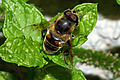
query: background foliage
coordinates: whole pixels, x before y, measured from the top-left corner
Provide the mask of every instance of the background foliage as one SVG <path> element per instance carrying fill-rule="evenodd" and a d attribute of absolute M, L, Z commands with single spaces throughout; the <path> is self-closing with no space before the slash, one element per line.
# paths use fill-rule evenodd
<path fill-rule="evenodd" d="M 120 0 L 116 0 L 116 1 L 120 6 Z"/>

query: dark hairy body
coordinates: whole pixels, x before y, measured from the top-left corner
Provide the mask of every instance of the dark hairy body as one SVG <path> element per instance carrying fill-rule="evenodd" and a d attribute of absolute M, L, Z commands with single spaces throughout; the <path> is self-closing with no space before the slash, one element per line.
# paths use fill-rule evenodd
<path fill-rule="evenodd" d="M 42 35 L 45 30 L 47 32 L 44 38 L 43 47 L 44 51 L 48 54 L 53 54 L 59 50 L 59 49 L 63 47 L 65 43 L 68 43 L 69 47 L 68 49 L 71 50 L 71 45 L 72 33 L 75 27 L 78 23 L 78 18 L 76 14 L 72 11 L 68 10 L 64 11 L 63 15 L 59 17 L 58 18 L 58 19 L 54 21 L 55 22 L 51 24 L 48 28 L 43 30 L 42 33 Z"/>

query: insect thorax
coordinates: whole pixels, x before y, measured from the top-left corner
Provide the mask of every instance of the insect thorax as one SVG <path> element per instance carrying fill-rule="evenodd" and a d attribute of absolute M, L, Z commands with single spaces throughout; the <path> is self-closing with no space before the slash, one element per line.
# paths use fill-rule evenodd
<path fill-rule="evenodd" d="M 72 33 L 70 30 L 70 29 L 74 24 L 75 23 L 69 20 L 65 17 L 64 17 L 60 19 L 60 21 L 59 19 L 55 25 L 55 29 L 58 33 L 63 34 L 68 33 Z"/>

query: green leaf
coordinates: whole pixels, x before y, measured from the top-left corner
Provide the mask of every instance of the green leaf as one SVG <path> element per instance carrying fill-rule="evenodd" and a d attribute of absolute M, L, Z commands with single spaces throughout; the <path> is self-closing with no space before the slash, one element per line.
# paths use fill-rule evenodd
<path fill-rule="evenodd" d="M 39 49 L 40 43 L 33 41 L 32 40 L 32 39 L 16 38 L 12 38 L 14 39 L 7 39 L 4 44 L 0 47 L 0 55 L 2 59 L 8 62 L 17 63 L 19 65 L 25 66 L 28 67 L 33 67 L 37 66 L 42 67 L 46 64 L 48 63 L 44 60 L 44 59 L 42 55 L 41 53 L 40 55 L 41 50 Z"/>
<path fill-rule="evenodd" d="M 1 31 L 1 30 L 3 26 L 3 22 L 0 22 L 0 33 Z"/>
<path fill-rule="evenodd" d="M 46 21 L 46 20 L 43 16 L 34 6 L 26 4 L 24 1 L 20 0 L 4 0 L 3 3 L 5 6 L 5 17 L 6 15 L 5 20 L 3 31 L 3 32 L 6 38 L 19 37 L 24 35 L 22 31 L 24 28 L 24 27 L 34 24 L 40 24 L 42 22 Z"/>
<path fill-rule="evenodd" d="M 77 69 L 73 68 L 72 73 L 72 80 L 86 80 L 86 79 L 83 74 L 80 70 L 75 70 Z"/>
<path fill-rule="evenodd" d="M 45 60 L 44 59 L 41 53 L 42 53 L 43 49 L 41 50 L 43 39 L 42 41 L 41 32 L 42 28 L 45 28 L 46 26 L 45 24 L 43 27 L 43 25 L 39 23 L 43 23 L 47 21 L 46 20 L 43 16 L 34 6 L 26 4 L 24 1 L 20 0 L 4 0 L 3 2 L 5 9 L 5 20 L 4 24 L 3 31 L 4 34 L 7 39 L 4 44 L 0 47 L 0 55 L 2 59 L 8 62 L 16 63 L 16 64 L 28 67 L 33 67 L 37 66 L 42 67 L 46 64 L 47 64 L 47 61 Z M 37 24 L 33 26 L 30 25 L 35 24 Z M 38 24 L 40 24 L 40 25 L 36 25 Z"/>
<path fill-rule="evenodd" d="M 8 72 L 0 71 L 0 80 L 18 80 L 18 78 L 16 76 L 9 73 Z"/>
<path fill-rule="evenodd" d="M 120 6 L 120 0 L 116 0 L 116 1 Z"/>
<path fill-rule="evenodd" d="M 67 68 L 72 69 L 74 67 L 70 64 L 72 63 L 69 63 L 69 65 L 65 64 L 65 62 L 61 51 L 59 52 L 58 52 L 54 55 L 47 55 L 47 57 L 55 63 L 59 65 Z M 66 56 L 65 55 L 67 63 L 71 61 L 69 61 L 69 58 L 70 57 Z"/>
<path fill-rule="evenodd" d="M 3 5 L 4 4 L 0 3 L 0 33 L 1 31 L 2 26 L 3 28 L 4 16 L 4 10 Z"/>
<path fill-rule="evenodd" d="M 24 0 L 26 2 L 30 0 Z"/>
<path fill-rule="evenodd" d="M 36 24 L 28 26 L 27 26 L 21 30 L 23 31 L 25 37 L 28 38 L 32 38 L 33 41 L 36 41 L 42 44 L 41 45 L 40 47 L 44 47 L 42 46 L 43 40 L 42 36 L 41 33 L 42 35 L 41 30 L 43 29 L 47 27 L 48 27 L 49 23 L 47 22 L 44 23 L 46 24 L 42 23 L 44 24 L 43 26 L 41 22 L 41 24 Z"/>
<path fill-rule="evenodd" d="M 62 67 L 55 64 L 48 64 L 48 65 L 43 68 L 45 69 L 38 70 L 36 71 L 36 75 L 35 75 L 33 80 L 86 80 L 83 74 L 80 70 L 76 70 L 74 67 L 73 70 Z"/>
<path fill-rule="evenodd" d="M 83 3 L 85 4 L 81 4 L 74 7 L 73 10 L 77 11 L 78 9 L 78 12 L 77 12 L 80 22 L 79 22 L 77 27 L 76 25 L 74 32 L 72 33 L 76 36 L 80 34 L 80 36 L 74 39 L 73 38 L 72 44 L 73 46 L 78 47 L 82 45 L 87 39 L 85 36 L 82 36 L 85 35 L 88 36 L 90 32 L 92 32 L 93 29 L 97 21 L 97 4 L 95 3 Z M 83 35 L 81 35 L 82 33 Z"/>

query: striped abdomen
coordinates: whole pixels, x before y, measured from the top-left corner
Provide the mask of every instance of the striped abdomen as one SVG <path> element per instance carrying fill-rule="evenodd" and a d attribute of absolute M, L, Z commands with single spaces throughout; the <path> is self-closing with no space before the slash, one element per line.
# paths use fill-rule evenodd
<path fill-rule="evenodd" d="M 59 38 L 55 36 L 51 30 L 46 33 L 48 33 L 45 37 L 43 45 L 44 51 L 48 54 L 53 54 L 57 51 L 63 46 L 64 42 Z"/>

